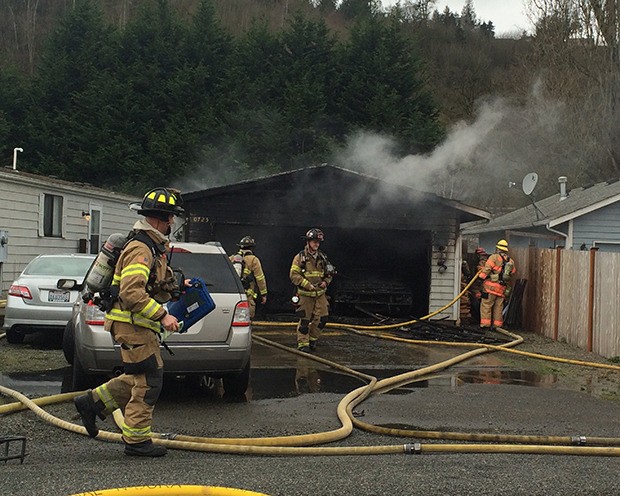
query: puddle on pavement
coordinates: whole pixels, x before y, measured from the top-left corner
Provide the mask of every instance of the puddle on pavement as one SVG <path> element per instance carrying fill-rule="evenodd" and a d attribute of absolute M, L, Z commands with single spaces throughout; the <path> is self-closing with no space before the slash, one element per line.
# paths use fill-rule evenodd
<path fill-rule="evenodd" d="M 355 377 L 320 367 L 299 367 L 295 368 L 252 368 L 250 385 L 245 397 L 245 401 L 292 397 L 304 394 L 328 393 L 345 394 L 366 383 Z M 424 380 L 411 383 L 388 392 L 385 394 L 411 394 L 416 388 L 439 387 L 455 389 L 466 384 L 508 384 L 541 387 L 547 387 L 558 381 L 555 374 L 541 375 L 530 371 L 518 370 L 505 370 L 494 367 L 473 369 L 457 369 L 436 375 Z M 0 385 L 20 392 L 31 397 L 48 396 L 70 391 L 71 379 L 71 367 L 40 373 L 14 373 L 0 374 Z M 189 383 L 167 378 L 162 395 L 163 398 L 180 397 L 194 398 L 196 389 Z M 408 369 L 373 369 L 359 370 L 369 375 L 375 375 L 379 380 L 408 372 Z M 215 382 L 212 395 L 216 397 L 223 394 L 221 383 Z M 0 395 L 0 402 L 8 403 L 14 400 Z"/>
<path fill-rule="evenodd" d="M 19 392 L 29 397 L 40 397 L 53 395 L 69 391 L 71 376 L 71 368 L 68 367 L 64 368 L 45 372 L 29 373 L 20 372 L 18 373 L 0 373 L 0 385 Z M 11 403 L 15 401 L 12 397 L 10 398 L 0 395 L 0 403 Z"/>

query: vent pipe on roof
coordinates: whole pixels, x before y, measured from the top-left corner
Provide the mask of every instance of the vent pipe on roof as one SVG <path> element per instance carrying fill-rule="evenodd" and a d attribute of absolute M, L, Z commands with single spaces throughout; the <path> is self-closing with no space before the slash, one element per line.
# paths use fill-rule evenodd
<path fill-rule="evenodd" d="M 566 184 L 567 186 L 567 177 L 565 176 L 559 176 L 558 181 L 560 189 L 560 195 L 559 199 L 560 201 L 565 200 L 568 196 L 567 189 Z"/>
<path fill-rule="evenodd" d="M 17 168 L 17 153 L 19 152 L 23 152 L 23 148 L 19 147 L 15 147 L 13 151 L 13 170 L 16 170 Z"/>

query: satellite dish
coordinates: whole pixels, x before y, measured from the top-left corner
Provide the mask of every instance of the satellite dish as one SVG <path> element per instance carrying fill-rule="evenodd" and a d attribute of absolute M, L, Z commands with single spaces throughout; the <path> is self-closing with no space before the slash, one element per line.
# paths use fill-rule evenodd
<path fill-rule="evenodd" d="M 530 195 L 533 191 L 538 181 L 538 177 L 537 173 L 529 173 L 523 178 L 522 185 L 523 192 L 527 195 Z"/>

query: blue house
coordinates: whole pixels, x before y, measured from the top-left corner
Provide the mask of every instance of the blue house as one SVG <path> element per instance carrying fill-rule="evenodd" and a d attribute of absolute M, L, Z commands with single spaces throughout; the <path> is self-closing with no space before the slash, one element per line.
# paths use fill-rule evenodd
<path fill-rule="evenodd" d="M 472 223 L 463 226 L 462 234 L 467 238 L 478 238 L 478 243 L 488 251 L 493 251 L 497 240 L 506 239 L 511 247 L 524 247 L 553 248 L 561 246 L 567 249 L 584 250 L 596 247 L 602 251 L 620 252 L 620 182 L 618 178 L 595 184 L 588 185 L 568 191 L 565 178 L 560 178 L 560 192 L 554 195 L 488 221 Z"/>

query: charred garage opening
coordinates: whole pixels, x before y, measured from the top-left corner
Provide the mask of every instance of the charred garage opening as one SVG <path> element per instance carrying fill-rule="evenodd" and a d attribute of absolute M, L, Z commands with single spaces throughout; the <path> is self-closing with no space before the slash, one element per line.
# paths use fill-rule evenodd
<path fill-rule="evenodd" d="M 303 236 L 309 228 L 318 227 L 326 233 L 321 248 L 338 271 L 328 292 L 333 314 L 358 315 L 363 311 L 393 316 L 422 316 L 446 304 L 457 294 L 460 283 L 460 223 L 486 218 L 486 212 L 441 197 L 326 164 L 243 182 L 184 194 L 188 223 L 184 232 L 185 241 L 199 242 L 218 241 L 230 255 L 238 250 L 237 244 L 242 237 L 250 234 L 256 241 L 255 253 L 261 260 L 268 284 L 269 300 L 265 308 L 257 309 L 258 313 L 277 313 L 293 311 L 290 301 L 295 292 L 288 275 L 292 259 L 304 246 Z M 447 311 L 441 317 L 450 317 L 453 312 Z"/>

